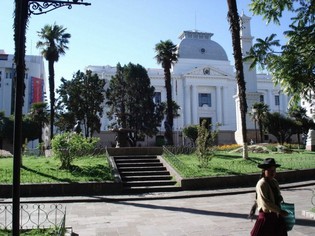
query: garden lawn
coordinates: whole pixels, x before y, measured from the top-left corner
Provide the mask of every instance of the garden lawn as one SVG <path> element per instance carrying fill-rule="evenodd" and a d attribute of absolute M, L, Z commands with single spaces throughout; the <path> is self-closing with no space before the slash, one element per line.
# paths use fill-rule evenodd
<path fill-rule="evenodd" d="M 75 158 L 70 169 L 68 170 L 60 169 L 60 160 L 52 157 L 47 158 L 45 157 L 23 156 L 22 159 L 23 166 L 21 168 L 21 183 L 36 183 L 73 182 L 103 181 L 112 181 L 113 179 L 110 166 L 105 155 L 101 155 L 97 156 L 88 156 Z M 0 158 L 0 183 L 12 183 L 13 175 L 13 158 Z"/>
<path fill-rule="evenodd" d="M 185 155 L 167 156 L 166 159 L 179 173 L 183 178 L 206 177 L 216 176 L 235 175 L 242 175 L 256 173 L 260 173 L 260 169 L 256 166 L 268 157 L 274 157 L 277 163 L 281 164 L 281 167 L 276 170 L 279 172 L 289 170 L 295 170 L 315 168 L 315 153 L 306 151 L 293 152 L 292 154 L 269 153 L 267 154 L 249 153 L 249 159 L 244 160 L 241 153 L 233 153 L 222 151 L 220 151 L 210 160 L 207 167 L 199 167 L 198 157 L 195 154 Z"/>

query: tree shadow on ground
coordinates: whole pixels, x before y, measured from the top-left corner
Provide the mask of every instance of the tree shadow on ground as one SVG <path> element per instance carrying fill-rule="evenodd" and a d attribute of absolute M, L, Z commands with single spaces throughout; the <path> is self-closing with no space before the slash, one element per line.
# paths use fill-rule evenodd
<path fill-rule="evenodd" d="M 59 178 L 55 176 L 44 173 L 37 170 L 35 170 L 25 166 L 20 167 L 26 171 L 32 172 L 34 174 L 47 178 L 54 180 L 57 182 L 69 182 L 67 183 L 71 182 L 69 178 Z"/>
<path fill-rule="evenodd" d="M 126 202 L 121 201 L 117 202 L 112 202 L 116 204 L 126 205 L 144 208 L 153 209 L 160 209 L 170 211 L 182 212 L 201 215 L 208 215 L 219 217 L 223 217 L 248 219 L 248 214 L 237 213 L 229 212 L 222 212 L 216 211 L 202 210 L 198 209 L 181 207 L 167 206 L 158 205 L 141 203 L 133 202 Z M 313 227 L 315 227 L 315 220 L 297 218 L 296 221 L 295 225 Z"/>
<path fill-rule="evenodd" d="M 76 176 L 85 177 L 91 180 L 95 181 L 110 180 L 112 179 L 111 174 L 111 169 L 107 166 L 100 164 L 99 164 L 95 166 L 80 166 L 72 165 L 69 170 L 73 176 Z"/>

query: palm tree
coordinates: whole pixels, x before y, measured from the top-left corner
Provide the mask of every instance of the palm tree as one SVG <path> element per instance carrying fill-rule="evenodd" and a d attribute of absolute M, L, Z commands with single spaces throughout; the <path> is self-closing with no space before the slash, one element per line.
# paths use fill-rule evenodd
<path fill-rule="evenodd" d="M 178 59 L 177 49 L 176 45 L 173 44 L 171 40 L 166 40 L 168 41 L 159 41 L 161 42 L 155 45 L 155 50 L 156 54 L 155 59 L 156 59 L 158 64 L 161 64 L 164 71 L 165 84 L 167 97 L 167 112 L 165 124 L 165 132 L 166 144 L 169 145 L 173 145 L 173 105 L 172 95 L 171 78 L 171 73 L 170 71 L 172 66 Z"/>
<path fill-rule="evenodd" d="M 38 41 L 36 47 L 42 49 L 41 53 L 48 62 L 49 78 L 50 100 L 50 137 L 52 140 L 53 136 L 54 112 L 55 98 L 54 93 L 55 87 L 55 83 L 54 79 L 55 75 L 54 70 L 54 63 L 58 61 L 60 55 L 64 55 L 66 49 L 68 49 L 67 45 L 71 36 L 69 33 L 65 33 L 67 29 L 62 26 L 57 25 L 55 23 L 52 25 L 46 25 L 40 30 L 42 31 L 37 32 L 39 37 L 44 41 Z"/>
<path fill-rule="evenodd" d="M 236 0 L 227 0 L 228 8 L 228 19 L 232 36 L 233 53 L 234 57 L 236 73 L 236 77 L 238 88 L 238 94 L 240 106 L 241 119 L 243 144 L 243 158 L 246 159 L 248 158 L 247 135 L 246 120 L 247 107 L 246 96 L 246 88 L 244 76 L 241 45 L 240 38 L 240 21 L 239 16 L 237 11 L 237 7 Z"/>
<path fill-rule="evenodd" d="M 39 131 L 39 144 L 43 143 L 42 142 L 42 130 L 45 125 L 49 123 L 49 120 L 47 110 L 47 104 L 42 102 L 38 102 L 40 103 L 33 103 L 31 107 L 30 117 L 31 117 L 33 121 L 37 124 Z"/>
<path fill-rule="evenodd" d="M 269 107 L 268 105 L 264 103 L 258 102 L 259 103 L 254 103 L 252 109 L 252 114 L 251 112 L 252 117 L 255 122 L 259 122 L 258 123 L 260 137 L 260 141 L 262 144 L 263 140 L 263 134 L 264 128 L 263 124 L 266 118 L 267 118 L 267 114 L 269 111 Z M 257 143 L 257 140 L 256 141 Z"/>

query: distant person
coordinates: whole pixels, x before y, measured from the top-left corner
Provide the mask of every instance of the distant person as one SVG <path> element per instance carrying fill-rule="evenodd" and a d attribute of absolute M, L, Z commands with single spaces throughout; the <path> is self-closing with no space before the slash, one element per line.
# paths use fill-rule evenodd
<path fill-rule="evenodd" d="M 80 134 L 82 131 L 81 126 L 81 122 L 78 120 L 75 125 L 73 129 L 74 132 L 78 134 Z"/>
<path fill-rule="evenodd" d="M 283 200 L 283 198 L 281 195 L 279 185 L 275 178 L 276 172 L 276 168 L 281 166 L 277 164 L 273 158 L 266 158 L 263 163 L 257 166 L 262 169 L 262 173 L 261 177 L 256 186 L 256 201 L 250 213 L 250 217 L 252 219 L 254 215 L 257 208 L 259 212 L 258 217 L 252 230 L 250 234 L 252 236 L 288 236 L 287 232 L 284 217 L 288 216 L 288 212 L 281 209 L 280 204 Z"/>

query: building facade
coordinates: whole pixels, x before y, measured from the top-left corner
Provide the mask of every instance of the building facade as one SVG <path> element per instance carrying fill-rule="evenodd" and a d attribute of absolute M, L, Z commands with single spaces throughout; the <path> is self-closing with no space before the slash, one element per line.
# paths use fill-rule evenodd
<path fill-rule="evenodd" d="M 45 85 L 46 77 L 43 56 L 26 55 L 25 60 L 26 69 L 24 81 L 25 87 L 25 91 L 24 102 L 22 110 L 23 114 L 27 114 L 30 110 L 33 103 L 41 102 L 45 101 Z M 4 112 L 5 116 L 8 117 L 14 114 L 15 98 L 15 72 L 14 55 L 6 54 L 4 50 L 0 50 L 0 112 Z M 28 144 L 29 148 L 34 148 L 38 145 L 37 141 L 33 141 Z M 6 150 L 12 150 L 12 145 L 8 144 L 7 146 L 5 145 Z"/>
<path fill-rule="evenodd" d="M 29 113 L 32 103 L 43 102 L 45 98 L 45 81 L 46 77 L 45 72 L 44 61 L 42 56 L 27 55 L 25 58 L 26 69 L 24 81 L 25 87 L 25 93 L 23 110 L 23 114 Z M 0 111 L 5 113 L 5 116 L 11 116 L 14 112 L 14 103 L 15 97 L 14 84 L 15 70 L 14 59 L 14 55 L 5 54 L 4 50 L 0 50 Z"/>
<path fill-rule="evenodd" d="M 213 33 L 194 31 L 183 31 L 179 37 L 180 41 L 178 44 L 178 62 L 174 65 L 172 73 L 172 92 L 173 100 L 180 106 L 179 117 L 174 119 L 174 124 L 173 129 L 175 134 L 181 134 L 182 129 L 190 125 L 200 124 L 201 120 L 206 119 L 212 124 L 220 123 L 219 143 L 242 143 L 239 103 L 234 67 L 229 60 L 224 48 L 218 43 L 212 40 Z M 269 105 L 270 111 L 283 113 L 287 111 L 289 99 L 285 94 L 281 93 L 281 88 L 273 84 L 270 75 L 264 74 L 257 74 L 255 70 L 249 70 L 250 63 L 244 61 L 244 73 L 246 84 L 246 94 L 249 113 L 254 102 L 263 102 Z M 155 87 L 156 96 L 154 101 L 166 101 L 166 94 L 163 69 L 157 69 L 149 68 L 147 71 L 151 81 L 151 85 Z M 243 25 L 241 35 L 241 44 L 244 56 L 248 52 L 252 45 L 253 36 L 251 35 L 250 24 L 250 18 L 244 15 L 242 17 Z M 100 78 L 107 80 L 107 84 L 116 71 L 116 68 L 111 66 L 89 66 L 85 68 L 98 74 Z M 247 127 L 250 132 L 249 139 L 254 136 L 254 123 L 248 114 L 247 121 Z M 104 114 L 102 118 L 102 131 L 108 130 L 109 122 Z M 269 141 L 272 137 L 265 137 Z M 160 131 L 164 131 L 163 125 Z"/>

